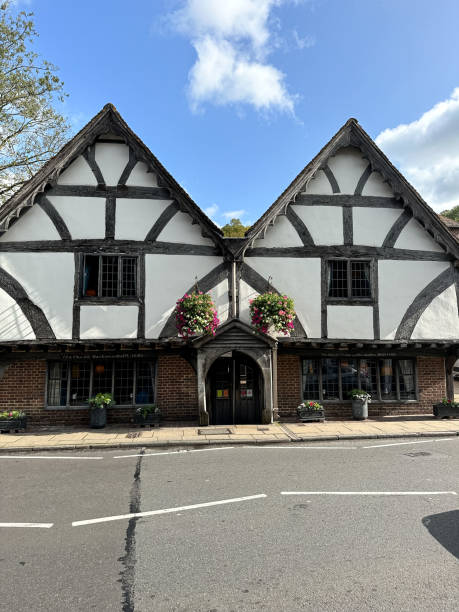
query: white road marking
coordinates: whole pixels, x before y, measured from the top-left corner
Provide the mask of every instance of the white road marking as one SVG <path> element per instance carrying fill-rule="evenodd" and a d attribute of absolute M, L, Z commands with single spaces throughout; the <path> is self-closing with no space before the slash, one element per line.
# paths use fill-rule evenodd
<path fill-rule="evenodd" d="M 114 516 L 105 517 L 87 520 L 72 522 L 72 526 L 80 526 L 106 522 L 126 519 L 146 517 L 183 511 L 226 504 L 246 501 L 268 497 L 264 493 L 255 495 L 203 503 L 157 510 Z"/>
<path fill-rule="evenodd" d="M 295 449 L 318 450 L 327 450 L 331 449 L 336 450 L 356 450 L 360 447 L 348 446 L 313 446 L 296 446 L 292 445 L 292 446 L 260 445 L 254 446 L 248 445 L 244 445 L 243 448 L 256 448 L 260 450 L 267 449 L 288 449 L 286 450 Z"/>
<path fill-rule="evenodd" d="M 178 454 L 193 453 L 200 452 L 219 451 L 233 449 L 236 447 L 225 446 L 225 447 L 210 448 L 200 449 L 193 449 L 189 450 L 185 449 L 181 450 L 152 453 L 137 454 L 133 454 L 118 456 L 114 456 L 113 459 L 129 458 L 140 457 L 168 455 Z"/>
<path fill-rule="evenodd" d="M 457 495 L 457 492 L 453 491 L 400 491 L 396 492 L 374 491 L 365 491 L 361 492 L 357 491 L 304 491 L 302 492 L 281 492 L 281 495 L 313 495 L 336 496 L 344 496 L 348 495 L 361 496 L 413 496 L 436 495 Z"/>
<path fill-rule="evenodd" d="M 101 460 L 104 458 L 99 456 L 95 457 L 65 456 L 44 456 L 32 455 L 28 456 L 20 455 L 0 455 L 0 459 L 54 459 L 77 460 Z"/>
<path fill-rule="evenodd" d="M 444 441 L 448 441 L 455 440 L 455 438 L 440 438 L 442 439 L 414 441 L 406 442 L 393 443 L 383 444 L 379 444 L 368 446 L 366 446 L 360 447 L 364 449 L 373 448 L 386 447 L 402 445 L 407 445 L 425 443 L 430 443 Z"/>
<path fill-rule="evenodd" d="M 0 523 L 0 527 L 19 528 L 44 528 L 48 529 L 52 527 L 54 523 Z"/>

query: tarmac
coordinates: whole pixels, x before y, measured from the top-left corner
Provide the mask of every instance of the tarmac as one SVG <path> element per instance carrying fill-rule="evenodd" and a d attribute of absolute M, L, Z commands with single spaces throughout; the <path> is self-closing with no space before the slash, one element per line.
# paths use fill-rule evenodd
<path fill-rule="evenodd" d="M 414 416 L 410 415 L 358 421 L 333 420 L 322 422 L 277 422 L 266 425 L 238 425 L 201 427 L 182 423 L 164 423 L 160 427 L 152 428 L 133 425 L 109 425 L 102 429 L 92 429 L 84 427 L 41 427 L 31 428 L 24 432 L 1 433 L 0 438 L 0 453 L 9 453 L 35 451 L 79 450 L 101 448 L 138 448 L 161 447 L 198 447 L 202 445 L 269 444 L 280 444 L 304 442 L 324 442 L 341 440 L 459 436 L 459 419 L 447 419 L 437 420 L 432 416 L 424 415 Z"/>

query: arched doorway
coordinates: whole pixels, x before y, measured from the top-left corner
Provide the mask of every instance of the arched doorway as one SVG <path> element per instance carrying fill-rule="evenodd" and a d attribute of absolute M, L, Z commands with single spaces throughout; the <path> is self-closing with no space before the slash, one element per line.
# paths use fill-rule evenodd
<path fill-rule="evenodd" d="M 261 423 L 262 389 L 261 371 L 255 361 L 246 355 L 237 351 L 232 351 L 218 358 L 209 369 L 206 387 L 207 401 L 209 408 L 210 425 L 244 424 L 256 424 Z"/>

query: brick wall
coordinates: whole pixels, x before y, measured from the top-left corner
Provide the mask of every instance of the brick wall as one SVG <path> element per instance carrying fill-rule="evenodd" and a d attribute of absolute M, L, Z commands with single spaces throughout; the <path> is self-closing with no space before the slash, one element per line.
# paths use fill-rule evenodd
<path fill-rule="evenodd" d="M 197 381 L 196 374 L 189 362 L 177 355 L 160 355 L 158 360 L 157 375 L 157 388 L 156 402 L 161 410 L 165 420 L 179 421 L 184 420 L 198 420 L 198 408 Z"/>
<path fill-rule="evenodd" d="M 417 360 L 419 396 L 419 401 L 414 403 L 382 403 L 372 402 L 369 406 L 369 417 L 375 417 L 389 415 L 432 414 L 432 405 L 446 395 L 446 382 L 444 364 L 444 358 L 440 357 L 420 356 Z M 301 400 L 301 383 L 300 372 L 301 358 L 295 355 L 281 354 L 278 357 L 278 401 L 279 417 L 288 419 L 296 418 L 296 408 Z M 325 413 L 327 418 L 351 418 L 352 414 L 350 403 L 325 404 Z"/>

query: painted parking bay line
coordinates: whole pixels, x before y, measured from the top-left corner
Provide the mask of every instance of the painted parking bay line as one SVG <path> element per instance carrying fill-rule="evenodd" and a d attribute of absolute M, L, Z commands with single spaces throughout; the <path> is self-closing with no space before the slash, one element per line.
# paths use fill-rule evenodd
<path fill-rule="evenodd" d="M 2 523 L 4 522 L 0 523 L 0 527 L 7 528 L 43 528 L 48 529 L 52 527 L 53 527 L 53 523 L 6 523 Z"/>
<path fill-rule="evenodd" d="M 415 496 L 438 495 L 457 495 L 457 492 L 453 491 L 284 491 L 280 494 L 286 496 L 290 495 L 319 496 L 321 495 L 326 496 Z"/>
<path fill-rule="evenodd" d="M 211 448 L 199 449 L 192 449 L 190 450 L 186 449 L 182 449 L 174 451 L 168 451 L 153 453 L 145 453 L 124 455 L 118 456 L 114 456 L 113 459 L 118 459 L 140 457 L 156 456 L 167 455 L 184 454 L 191 453 L 205 452 L 231 450 L 235 448 L 231 446 L 226 446 L 224 447 Z"/>
<path fill-rule="evenodd" d="M 93 457 L 67 456 L 41 456 L 35 455 L 31 456 L 27 455 L 0 455 L 0 460 L 5 459 L 46 459 L 48 460 L 53 459 L 76 460 L 101 460 L 104 458 L 100 456 Z"/>
<path fill-rule="evenodd" d="M 268 496 L 264 494 L 258 494 L 256 495 L 234 498 L 196 504 L 178 507 L 149 511 L 114 516 L 104 517 L 93 519 L 72 522 L 73 527 L 128 519 L 135 518 L 139 518 L 172 513 L 201 508 L 241 502 L 264 498 Z"/>
<path fill-rule="evenodd" d="M 379 444 L 360 447 L 364 449 L 375 448 L 397 446 L 402 445 L 423 444 L 428 443 L 448 441 L 455 441 L 457 438 L 440 438 L 442 439 L 426 440 L 417 441 L 403 442 L 391 443 L 383 444 Z"/>

